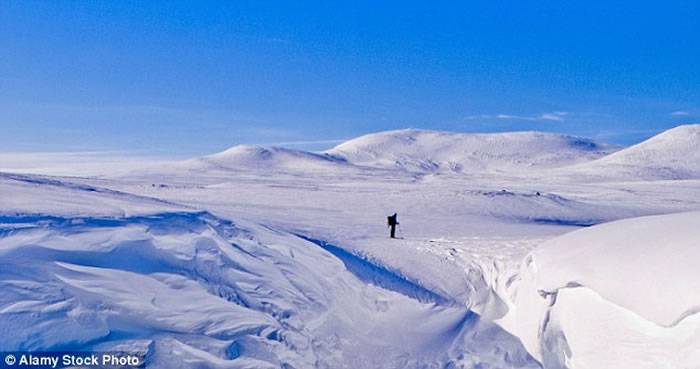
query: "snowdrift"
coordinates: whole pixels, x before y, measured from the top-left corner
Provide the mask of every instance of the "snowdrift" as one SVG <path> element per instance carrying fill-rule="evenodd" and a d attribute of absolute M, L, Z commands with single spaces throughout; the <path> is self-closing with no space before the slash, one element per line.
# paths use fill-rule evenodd
<path fill-rule="evenodd" d="M 610 180 L 637 179 L 647 180 L 652 179 L 685 179 L 700 178 L 700 123 L 690 125 L 682 125 L 663 132 L 645 141 L 619 151 L 597 160 L 571 168 L 574 173 L 603 177 Z"/>
<path fill-rule="evenodd" d="M 700 211 L 629 219 L 604 224 L 566 234 L 544 244 L 527 257 L 522 268 L 513 314 L 504 325 L 514 330 L 531 352 L 549 368 L 691 368 L 700 361 L 700 276 L 697 262 L 700 258 Z"/>
<path fill-rule="evenodd" d="M 301 237 L 253 224 L 231 222 L 206 212 L 167 212 L 131 217 L 4 215 L 0 221 L 0 331 L 14 333 L 0 338 L 0 351 L 31 350 L 120 350 L 145 352 L 149 368 L 358 368 L 455 367 L 532 368 L 539 367 L 516 338 L 465 308 L 421 299 L 421 289 L 386 271 L 376 272 L 360 258 L 342 258 Z"/>
<path fill-rule="evenodd" d="M 412 171 L 451 171 L 456 172 L 480 170 L 502 170 L 518 168 L 540 167 L 544 168 L 557 167 L 595 159 L 614 151 L 615 147 L 599 144 L 587 139 L 549 133 L 533 132 L 519 132 L 484 134 L 471 134 L 405 129 L 406 130 L 389 131 L 366 135 L 343 143 L 325 153 L 343 158 L 352 164 L 376 167 L 396 167 Z"/>

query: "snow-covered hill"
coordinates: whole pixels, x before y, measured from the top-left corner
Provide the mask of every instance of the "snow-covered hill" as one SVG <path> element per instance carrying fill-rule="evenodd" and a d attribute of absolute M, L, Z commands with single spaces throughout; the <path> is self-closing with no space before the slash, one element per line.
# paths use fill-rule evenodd
<path fill-rule="evenodd" d="M 222 152 L 188 161 L 193 168 L 199 166 L 201 170 L 222 169 L 258 169 L 263 171 L 280 170 L 290 170 L 313 171 L 330 170 L 346 164 L 344 159 L 327 154 L 318 153 L 279 147 L 269 147 L 250 145 L 238 145 Z"/>
<path fill-rule="evenodd" d="M 188 178 L 196 179 L 200 184 L 216 182 L 237 176 L 254 175 L 260 175 L 272 177 L 297 176 L 305 176 L 310 175 L 318 177 L 337 175 L 343 173 L 358 173 L 363 169 L 346 162 L 345 159 L 328 154 L 293 149 L 281 147 L 249 145 L 238 145 L 218 153 L 185 160 L 174 161 L 152 165 L 145 164 L 138 168 L 127 170 L 122 169 L 108 173 L 104 172 L 100 173 L 100 177 L 107 178 L 128 178 L 147 181 L 152 180 L 157 183 L 165 179 L 180 178 Z"/>
<path fill-rule="evenodd" d="M 441 173 L 488 174 L 504 174 L 510 176 L 536 175 L 543 176 L 562 175 L 579 179 L 583 176 L 592 180 L 647 180 L 700 178 L 700 125 L 685 125 L 668 130 L 639 144 L 622 149 L 618 146 L 598 143 L 589 139 L 543 132 L 518 132 L 474 134 L 408 129 L 375 133 L 352 139 L 324 152 L 311 152 L 286 148 L 240 145 L 219 153 L 168 165 L 159 165 L 141 172 L 169 175 L 176 172 L 205 173 L 240 171 L 323 174 L 340 172 L 347 173 L 387 170 L 412 174 Z"/>
<path fill-rule="evenodd" d="M 576 173 L 602 177 L 613 180 L 628 179 L 681 179 L 700 178 L 700 123 L 690 125 L 682 125 L 663 132 L 645 141 L 611 154 L 600 159 L 571 168 L 571 173 Z"/>
<path fill-rule="evenodd" d="M 510 325 L 532 353 L 542 360 L 547 368 L 599 368 L 606 367 L 638 369 L 645 368 L 695 368 L 700 364 L 700 281 L 700 270 L 697 263 L 700 258 L 700 211 L 629 219 L 601 225 L 570 233 L 543 244 L 525 259 Z"/>
<path fill-rule="evenodd" d="M 616 147 L 599 144 L 587 139 L 540 132 L 526 132 L 483 134 L 472 134 L 406 129 L 369 134 L 346 142 L 324 152 L 310 152 L 286 148 L 240 145 L 216 154 L 190 160 L 178 164 L 179 168 L 197 172 L 223 170 L 306 172 L 315 173 L 355 170 L 401 170 L 413 173 L 452 172 L 501 172 L 516 169 L 533 169 L 558 167 L 593 160 L 613 151 Z"/>
<path fill-rule="evenodd" d="M 165 175 L 181 172 L 206 174 L 234 172 L 302 173 L 324 175 L 340 172 L 347 173 L 364 173 L 374 171 L 378 174 L 387 175 L 387 171 L 408 174 L 450 173 L 523 175 L 540 170 L 563 167 L 594 160 L 620 149 L 616 146 L 597 143 L 589 139 L 542 132 L 517 132 L 482 134 L 474 134 L 408 129 L 369 134 L 350 140 L 324 152 L 312 152 L 279 147 L 267 147 L 251 145 L 239 145 L 219 153 L 175 163 L 157 166 L 140 171 L 147 174 L 158 173 Z"/>
<path fill-rule="evenodd" d="M 556 134 L 537 132 L 518 132 L 483 134 L 472 134 L 406 129 L 405 130 L 389 131 L 366 135 L 343 143 L 326 152 L 331 155 L 344 158 L 349 162 L 358 165 L 378 167 L 396 167 L 414 171 L 444 171 L 465 172 L 499 170 L 512 170 L 516 168 L 543 168 L 558 167 L 595 159 L 614 151 L 615 147 L 599 144 L 587 139 Z"/>

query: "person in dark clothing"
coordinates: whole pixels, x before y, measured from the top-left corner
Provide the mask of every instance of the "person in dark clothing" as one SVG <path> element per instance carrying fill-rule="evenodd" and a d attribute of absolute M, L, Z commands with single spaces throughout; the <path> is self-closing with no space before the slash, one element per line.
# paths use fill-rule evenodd
<path fill-rule="evenodd" d="M 397 220 L 397 214 L 395 213 L 392 215 L 387 217 L 387 223 L 389 228 L 390 226 L 390 237 L 392 238 L 396 238 L 395 235 L 396 226 L 399 224 Z"/>

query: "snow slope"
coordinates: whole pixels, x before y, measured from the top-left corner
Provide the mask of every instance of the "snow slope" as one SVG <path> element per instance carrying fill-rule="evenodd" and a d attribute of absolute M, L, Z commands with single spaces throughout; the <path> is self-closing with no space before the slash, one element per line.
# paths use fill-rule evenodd
<path fill-rule="evenodd" d="M 412 171 L 452 171 L 456 172 L 482 170 L 512 170 L 516 168 L 543 167 L 557 167 L 594 159 L 614 151 L 614 147 L 599 144 L 587 139 L 548 133 L 534 132 L 518 132 L 483 134 L 472 134 L 407 129 L 370 134 L 345 142 L 326 152 L 331 155 L 344 158 L 353 164 L 378 167 L 396 167 Z"/>
<path fill-rule="evenodd" d="M 700 123 L 690 125 L 682 125 L 663 132 L 647 140 L 594 161 L 572 168 L 577 173 L 604 177 L 612 180 L 629 179 L 655 180 L 662 179 L 683 179 L 700 178 Z"/>
<path fill-rule="evenodd" d="M 700 365 L 700 282 L 700 270 L 697 265 L 700 255 L 700 211 L 629 219 L 604 224 L 570 233 L 544 243 L 526 258 L 522 268 L 514 310 L 504 324 L 520 336 L 527 348 L 549 368 L 597 368 L 604 367 L 627 368 L 691 368 Z"/>
<path fill-rule="evenodd" d="M 292 169 L 303 170 L 328 170 L 335 166 L 345 164 L 343 159 L 329 155 L 278 147 L 268 147 L 248 145 L 239 145 L 222 152 L 194 160 L 201 164 L 207 166 L 223 168 L 242 168 L 268 170 Z"/>
<path fill-rule="evenodd" d="M 210 155 L 179 161 L 142 166 L 135 169 L 108 173 L 100 173 L 102 178 L 125 178 L 142 180 L 152 180 L 157 183 L 168 178 L 198 178 L 200 184 L 207 183 L 214 183 L 236 176 L 256 175 L 274 177 L 314 175 L 319 176 L 356 173 L 364 170 L 346 162 L 343 158 L 324 153 L 319 153 L 280 147 L 247 145 L 238 145 L 224 151 Z"/>
<path fill-rule="evenodd" d="M 99 174 L 110 174 L 118 171 L 131 170 L 148 165 L 167 164 L 173 160 L 154 156 L 140 156 L 132 154 L 117 152 L 11 152 L 4 153 L 0 151 L 0 172 L 25 173 L 51 175 L 61 175 L 84 176 Z"/>
<path fill-rule="evenodd" d="M 62 178 L 22 174 L 0 173 L 0 214 L 47 214 L 63 216 L 94 215 L 124 216 L 151 213 L 157 209 L 161 211 L 176 211 L 191 210 L 191 207 L 156 198 L 139 195 L 79 182 L 76 178 Z"/>
<path fill-rule="evenodd" d="M 25 199 L 26 205 L 9 203 L 14 209 L 0 218 L 0 330 L 14 333 L 0 338 L 0 351 L 29 350 L 134 350 L 146 353 L 149 368 L 387 368 L 452 367 L 535 368 L 539 366 L 511 334 L 463 306 L 451 304 L 397 273 L 354 254 L 340 252 L 300 235 L 245 221 L 233 222 L 204 211 L 171 211 L 172 203 L 152 201 L 146 196 L 107 192 L 99 188 L 48 180 L 44 177 L 22 176 L 20 182 L 10 176 L 11 186 L 3 187 L 3 196 Z M 64 207 L 48 202 L 43 213 L 32 213 L 41 204 L 33 204 L 30 197 L 40 188 L 59 191 L 67 200 Z M 139 215 L 118 215 L 111 206 L 122 205 L 127 208 L 132 204 L 143 204 Z M 93 198 L 117 196 L 122 201 L 105 207 Z M 93 207 L 87 215 L 81 215 L 90 201 Z M 72 215 L 55 215 L 55 211 Z"/>
<path fill-rule="evenodd" d="M 323 153 L 318 153 L 279 147 L 247 145 L 239 145 L 218 153 L 186 160 L 148 166 L 134 170 L 118 172 L 116 176 L 133 178 L 137 177 L 141 179 L 161 177 L 160 178 L 193 176 L 202 179 L 215 176 L 222 178 L 249 173 L 272 176 L 299 175 L 309 174 L 320 175 L 327 173 L 345 173 L 359 170 L 341 158 Z M 115 173 L 104 176 L 114 178 Z"/>

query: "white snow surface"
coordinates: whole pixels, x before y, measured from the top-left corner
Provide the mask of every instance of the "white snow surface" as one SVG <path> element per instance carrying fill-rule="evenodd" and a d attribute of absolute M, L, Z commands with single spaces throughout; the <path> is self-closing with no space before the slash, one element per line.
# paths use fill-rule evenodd
<path fill-rule="evenodd" d="M 566 234 L 542 245 L 532 254 L 530 260 L 538 274 L 538 288 L 545 292 L 552 292 L 571 284 L 595 290 L 605 299 L 631 311 L 661 326 L 672 326 L 696 310 L 700 311 L 700 294 L 689 294 L 688 291 L 700 291 L 700 269 L 696 266 L 700 257 L 700 248 L 697 243 L 700 238 L 700 213 L 692 212 L 621 220 Z M 680 284 L 675 281 L 686 281 Z"/>
<path fill-rule="evenodd" d="M 567 165 L 600 157 L 615 150 L 613 146 L 600 144 L 587 139 L 557 134 L 537 132 L 516 132 L 489 134 L 460 134 L 426 130 L 407 129 L 366 135 L 343 143 L 328 151 L 331 155 L 344 158 L 353 164 L 384 167 L 396 167 L 412 170 L 428 171 L 443 170 L 458 172 L 476 170 L 507 170 L 516 167 L 555 167 Z"/>
<path fill-rule="evenodd" d="M 343 159 L 326 154 L 317 153 L 278 147 L 269 147 L 249 145 L 239 145 L 222 152 L 194 160 L 202 165 L 223 168 L 250 168 L 274 170 L 285 169 L 302 169 L 329 170 L 332 166 L 345 164 Z"/>
<path fill-rule="evenodd" d="M 415 130 L 392 131 L 364 136 L 323 153 L 243 145 L 215 155 L 131 170 L 105 171 L 64 177 L 0 172 L 0 330 L 14 333 L 0 338 L 0 350 L 122 349 L 146 352 L 149 367 L 171 368 L 700 368 L 698 280 L 700 183 L 692 174 L 694 154 L 677 130 L 696 130 L 692 125 L 660 134 L 665 145 L 639 145 L 622 150 L 585 139 L 532 132 L 479 135 Z M 635 171 L 599 171 L 599 162 L 654 146 L 654 162 L 637 161 Z M 399 212 L 399 240 L 387 239 L 386 215 Z M 683 176 L 653 175 L 660 166 L 684 172 Z"/>
<path fill-rule="evenodd" d="M 503 325 L 514 331 L 531 351 L 549 367 L 591 368 L 604 367 L 645 368 L 691 368 L 700 365 L 700 294 L 700 269 L 696 266 L 700 256 L 700 211 L 620 220 L 569 233 L 544 243 L 525 258 L 520 274 L 522 278 L 511 314 Z"/>
<path fill-rule="evenodd" d="M 614 180 L 629 179 L 683 179 L 700 178 L 700 124 L 690 124 L 679 126 L 661 133 L 643 142 L 611 154 L 592 162 L 583 164 L 575 170 L 581 173 L 603 177 Z"/>

